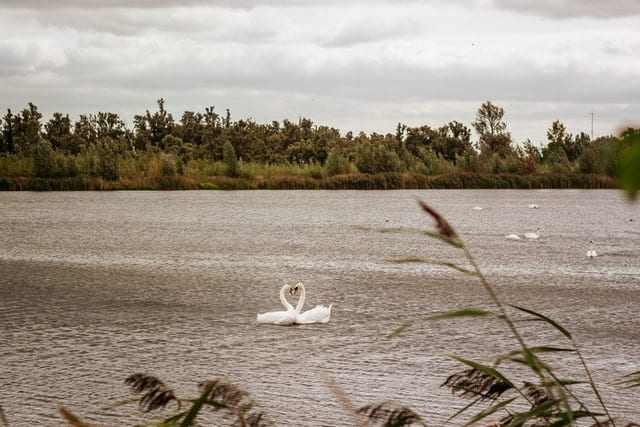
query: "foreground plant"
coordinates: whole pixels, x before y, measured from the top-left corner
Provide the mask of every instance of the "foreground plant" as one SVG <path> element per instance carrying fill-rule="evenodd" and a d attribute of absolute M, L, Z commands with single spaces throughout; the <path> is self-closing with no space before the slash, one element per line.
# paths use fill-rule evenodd
<path fill-rule="evenodd" d="M 205 408 L 217 413 L 221 425 L 248 427 L 258 427 L 271 426 L 272 424 L 264 415 L 247 393 L 220 376 L 212 381 L 203 382 L 199 384 L 200 394 L 197 399 L 178 399 L 175 395 L 173 390 L 168 387 L 158 378 L 150 375 L 137 373 L 128 377 L 125 381 L 134 393 L 141 394 L 141 398 L 131 401 L 127 401 L 117 406 L 137 401 L 141 410 L 147 412 L 165 408 L 170 404 L 175 404 L 177 408 L 175 413 L 159 422 L 148 425 L 159 427 L 168 427 L 177 426 L 184 427 L 198 425 L 198 417 Z M 65 408 L 60 406 L 59 411 L 72 427 L 91 427 L 92 425 L 84 422 Z"/>
<path fill-rule="evenodd" d="M 472 401 L 449 418 L 449 422 L 465 414 L 469 417 L 465 426 L 481 422 L 500 427 L 533 426 L 574 426 L 579 419 L 590 419 L 593 426 L 616 426 L 616 419 L 611 416 L 605 404 L 582 355 L 571 334 L 562 326 L 548 317 L 523 307 L 505 304 L 480 269 L 477 262 L 454 229 L 443 217 L 422 200 L 418 200 L 420 207 L 435 220 L 437 230 L 423 232 L 461 250 L 472 268 L 468 269 L 452 263 L 439 263 L 458 271 L 477 277 L 495 307 L 494 311 L 469 309 L 435 315 L 425 318 L 431 320 L 492 316 L 501 319 L 518 344 L 517 348 L 507 354 L 497 356 L 490 365 L 456 356 L 450 356 L 467 367 L 463 370 L 448 377 L 442 385 L 451 389 L 454 394 Z M 534 347 L 527 345 L 509 308 L 525 316 L 524 321 L 540 321 L 558 331 L 570 344 L 567 348 L 550 346 Z M 360 409 L 373 421 L 388 426 L 400 426 L 424 423 L 417 414 L 407 408 L 384 405 L 368 405 Z M 542 355 L 553 353 L 574 353 L 586 377 L 582 380 L 563 379 L 559 377 L 553 367 L 542 360 Z M 598 405 L 597 409 L 592 409 L 572 391 L 572 386 L 578 384 L 588 384 Z M 517 366 L 526 367 L 531 377 L 520 384 L 510 378 L 508 370 Z M 640 385 L 640 372 L 634 372 L 624 379 L 622 384 L 628 386 Z M 396 337 L 412 326 L 415 321 L 405 323 L 390 334 L 390 338 Z M 639 425 L 626 422 L 625 427 Z M 468 415 L 473 408 L 476 412 Z"/>

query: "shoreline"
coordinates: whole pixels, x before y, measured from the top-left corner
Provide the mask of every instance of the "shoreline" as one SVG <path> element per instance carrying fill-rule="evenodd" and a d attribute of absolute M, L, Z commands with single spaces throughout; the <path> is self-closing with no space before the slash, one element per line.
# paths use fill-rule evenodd
<path fill-rule="evenodd" d="M 617 181 L 610 176 L 590 174 L 539 174 L 533 175 L 461 173 L 426 175 L 404 172 L 406 173 L 354 174 L 346 174 L 315 178 L 306 176 L 286 175 L 264 176 L 243 176 L 235 178 L 224 176 L 212 176 L 202 180 L 182 175 L 151 177 L 122 178 L 112 181 L 86 175 L 64 178 L 12 177 L 0 177 L 0 191 L 115 191 L 138 190 L 387 190 L 410 189 L 613 189 L 618 188 Z"/>

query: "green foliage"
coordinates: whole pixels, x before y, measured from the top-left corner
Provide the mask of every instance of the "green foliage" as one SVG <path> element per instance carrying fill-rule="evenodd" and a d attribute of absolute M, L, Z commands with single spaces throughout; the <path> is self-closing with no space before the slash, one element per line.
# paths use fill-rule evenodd
<path fill-rule="evenodd" d="M 617 173 L 621 186 L 627 193 L 631 199 L 635 199 L 640 188 L 640 129 L 636 129 L 628 128 L 621 136 L 621 142 L 623 149 L 620 155 L 617 167 Z"/>
<path fill-rule="evenodd" d="M 163 177 L 174 177 L 177 173 L 176 162 L 173 156 L 169 154 L 162 153 L 160 157 L 160 175 Z"/>
<path fill-rule="evenodd" d="M 232 121 L 230 111 L 221 117 L 211 105 L 202 113 L 185 111 L 179 122 L 174 122 L 161 97 L 157 102 L 158 110 L 135 116 L 133 130 L 129 130 L 116 113 L 82 114 L 74 124 L 67 114 L 55 113 L 42 127 L 38 108 L 31 103 L 18 114 L 8 111 L 1 121 L 0 154 L 0 175 L 6 188 L 24 188 L 29 179 L 36 177 L 46 180 L 83 177 L 82 186 L 95 179 L 113 181 L 118 188 L 190 188 L 200 188 L 200 183 L 209 182 L 223 188 L 346 188 L 353 189 L 428 188 L 568 188 L 574 185 L 583 188 L 610 188 L 616 185 L 613 177 L 619 176 L 621 183 L 635 182 L 616 171 L 635 171 L 618 160 L 634 156 L 633 151 L 620 157 L 629 144 L 616 137 L 602 137 L 592 142 L 584 132 L 572 137 L 558 120 L 549 131 L 549 145 L 540 150 L 529 141 L 514 149 L 504 121 L 504 110 L 487 101 L 479 109 L 473 126 L 479 134 L 479 153 L 471 143 L 471 130 L 456 120 L 435 128 L 427 125 L 411 127 L 399 123 L 394 134 L 341 134 L 337 128 L 314 124 L 309 118 L 260 124 L 250 119 Z M 59 183 L 51 183 L 50 188 L 59 188 Z"/>
<path fill-rule="evenodd" d="M 223 147 L 223 161 L 225 165 L 225 175 L 231 177 L 239 177 L 239 170 L 238 161 L 235 150 L 231 142 L 227 141 Z"/>
<path fill-rule="evenodd" d="M 33 146 L 32 153 L 34 169 L 36 176 L 43 178 L 53 177 L 57 175 L 55 156 L 52 146 L 48 141 L 41 140 Z"/>
<path fill-rule="evenodd" d="M 325 169 L 328 176 L 332 176 L 337 175 L 350 173 L 352 171 L 352 167 L 348 159 L 339 153 L 338 149 L 334 149 L 329 152 L 325 164 Z"/>
<path fill-rule="evenodd" d="M 95 175 L 111 181 L 118 179 L 118 156 L 115 147 L 108 141 L 104 141 L 95 148 L 95 152 L 97 159 L 94 171 Z"/>
<path fill-rule="evenodd" d="M 359 145 L 355 157 L 355 164 L 359 171 L 363 173 L 373 174 L 387 172 L 395 172 L 401 170 L 401 162 L 396 152 L 390 149 L 382 142 L 375 142 L 377 143 L 363 144 Z"/>
<path fill-rule="evenodd" d="M 511 142 L 512 142 L 510 133 L 506 131 L 507 124 L 503 121 L 504 114 L 504 110 L 488 101 L 481 105 L 476 114 L 476 121 L 472 124 L 479 136 L 479 147 L 481 152 L 487 154 L 496 154 L 499 156 L 504 157 L 512 152 Z"/>

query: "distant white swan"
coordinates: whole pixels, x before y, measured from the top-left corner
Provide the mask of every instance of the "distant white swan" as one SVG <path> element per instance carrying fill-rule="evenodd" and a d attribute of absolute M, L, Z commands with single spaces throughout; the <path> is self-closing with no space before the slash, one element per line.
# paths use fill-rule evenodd
<path fill-rule="evenodd" d="M 290 292 L 295 296 L 300 289 L 301 294 L 300 298 L 296 306 L 295 311 L 297 315 L 295 323 L 301 324 L 322 323 L 328 323 L 330 319 L 332 305 L 327 306 L 321 305 L 317 305 L 314 308 L 301 313 L 306 297 L 306 291 L 304 286 L 301 282 L 295 285 Z"/>
<path fill-rule="evenodd" d="M 536 204 L 529 204 L 528 207 L 532 209 L 536 209 L 540 207 Z"/>
<path fill-rule="evenodd" d="M 590 244 L 589 249 L 587 252 L 587 257 L 593 258 L 591 257 L 597 257 L 597 253 L 595 249 L 593 248 L 593 244 L 594 244 L 593 240 L 590 240 Z"/>
<path fill-rule="evenodd" d="M 473 210 L 479 210 L 477 211 L 482 210 L 483 210 L 483 208 L 479 206 L 475 206 L 474 205 Z"/>
<path fill-rule="evenodd" d="M 539 239 L 539 233 L 538 235 L 539 228 L 537 228 L 536 232 L 529 232 L 525 233 L 525 237 L 528 239 Z"/>
<path fill-rule="evenodd" d="M 522 239 L 516 234 L 509 234 L 504 237 L 507 239 L 514 240 L 518 240 Z"/>
<path fill-rule="evenodd" d="M 257 316 L 257 322 L 264 324 L 289 325 L 295 324 L 298 314 L 294 308 L 285 298 L 285 293 L 287 290 L 291 291 L 291 286 L 285 284 L 280 290 L 279 296 L 280 300 L 287 310 L 285 311 L 270 312 L 259 314 Z"/>

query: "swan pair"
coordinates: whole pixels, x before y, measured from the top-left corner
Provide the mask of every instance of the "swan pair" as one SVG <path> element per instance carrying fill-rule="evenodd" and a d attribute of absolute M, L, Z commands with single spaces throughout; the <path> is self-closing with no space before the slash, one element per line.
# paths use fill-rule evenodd
<path fill-rule="evenodd" d="M 524 234 L 524 237 L 528 239 L 539 239 L 540 237 L 538 232 L 540 228 L 538 227 L 536 231 L 537 232 L 528 232 Z M 521 238 L 519 235 L 515 234 L 509 234 L 505 236 L 506 239 L 515 240 L 520 240 Z"/>
<path fill-rule="evenodd" d="M 305 287 L 302 283 L 298 283 L 293 289 L 290 285 L 285 285 L 280 289 L 279 296 L 281 302 L 287 310 L 286 311 L 268 312 L 257 315 L 257 322 L 265 324 L 288 325 L 297 324 L 328 323 L 330 319 L 332 305 L 326 306 L 322 305 L 318 305 L 312 309 L 301 313 L 305 301 L 306 295 Z M 300 298 L 295 308 L 285 299 L 285 292 L 288 290 L 291 295 L 297 295 L 298 291 L 302 292 Z"/>

